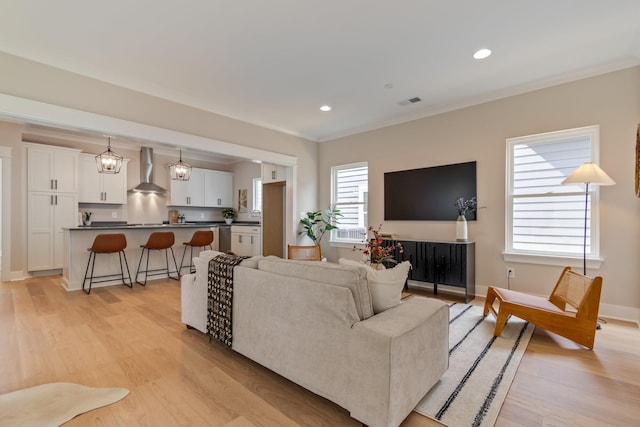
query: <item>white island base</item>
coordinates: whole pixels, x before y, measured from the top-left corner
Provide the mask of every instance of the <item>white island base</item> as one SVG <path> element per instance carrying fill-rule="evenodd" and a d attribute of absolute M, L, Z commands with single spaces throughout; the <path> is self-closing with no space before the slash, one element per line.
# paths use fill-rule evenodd
<path fill-rule="evenodd" d="M 135 286 L 137 268 L 142 250 L 140 246 L 146 243 L 150 234 L 155 231 L 172 231 L 175 236 L 175 242 L 173 250 L 179 268 L 184 248 L 183 242 L 188 242 L 195 231 L 212 229 L 212 227 L 194 224 L 150 225 L 99 227 L 72 227 L 64 230 L 64 249 L 63 286 L 69 291 L 81 290 L 90 253 L 87 249 L 91 247 L 95 238 L 98 234 L 111 233 L 124 233 L 128 242 L 125 252 L 130 274 Z M 112 254 L 98 254 L 95 263 L 94 277 L 120 273 L 120 265 L 118 253 Z M 165 268 L 165 251 L 150 251 L 149 269 L 156 269 Z M 117 277 L 112 280 L 105 281 L 100 283 L 93 283 L 92 288 L 115 285 L 122 285 L 122 281 Z M 169 267 L 172 272 L 176 270 L 169 250 Z M 148 280 L 166 278 L 167 274 L 159 274 L 155 276 L 149 276 Z M 185 265 L 189 262 L 190 252 L 188 248 L 185 257 Z M 123 261 L 123 267 L 125 271 L 125 279 L 128 284 L 127 268 Z M 146 253 L 142 263 L 142 269 L 146 267 Z M 197 248 L 194 248 L 194 257 L 198 255 Z M 187 273 L 189 268 L 184 268 L 182 272 Z M 144 275 L 140 273 L 140 280 L 143 281 Z"/>

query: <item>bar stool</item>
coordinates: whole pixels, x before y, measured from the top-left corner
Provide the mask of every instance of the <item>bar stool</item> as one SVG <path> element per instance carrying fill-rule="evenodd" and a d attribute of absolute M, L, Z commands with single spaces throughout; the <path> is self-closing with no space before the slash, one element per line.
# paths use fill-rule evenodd
<path fill-rule="evenodd" d="M 186 252 L 188 246 L 190 249 L 190 264 L 189 262 L 190 273 L 193 273 L 194 271 L 192 263 L 193 255 L 193 248 L 204 248 L 208 246 L 213 251 L 212 244 L 214 239 L 214 235 L 213 231 L 207 231 L 202 230 L 198 231 L 195 231 L 190 241 L 183 243 L 184 249 L 179 270 L 180 274 L 182 273 L 184 259 Z"/>
<path fill-rule="evenodd" d="M 83 292 L 90 294 L 93 283 L 99 283 L 108 281 L 120 277 L 124 286 L 133 287 L 127 260 L 124 251 L 127 245 L 125 234 L 119 233 L 113 234 L 100 234 L 96 236 L 91 247 L 87 249 L 90 253 L 83 281 Z M 110 274 L 98 276 L 94 276 L 95 261 L 97 254 L 112 254 L 118 252 L 120 265 L 121 274 Z M 122 263 L 123 257 L 126 265 L 129 280 L 129 284 L 125 283 L 124 271 Z M 84 287 L 88 278 L 89 284 L 88 290 Z M 88 277 L 89 265 L 91 265 L 91 275 Z M 96 278 L 102 278 L 105 280 L 93 280 Z"/>
<path fill-rule="evenodd" d="M 157 275 L 166 273 L 170 279 L 180 280 L 180 275 L 177 269 L 177 264 L 172 247 L 175 241 L 175 237 L 173 232 L 167 231 L 169 232 L 152 232 L 149 236 L 147 243 L 143 245 L 141 245 L 142 251 L 136 275 L 136 283 L 145 286 L 149 275 Z M 166 268 L 149 270 L 149 259 L 151 250 L 164 250 L 165 254 Z M 168 256 L 168 250 L 171 250 L 172 255 L 176 271 L 177 277 L 172 277 L 170 274 Z M 140 269 L 146 249 L 147 255 L 146 267 L 142 272 Z M 141 272 L 145 273 L 144 283 L 139 281 L 138 277 Z"/>

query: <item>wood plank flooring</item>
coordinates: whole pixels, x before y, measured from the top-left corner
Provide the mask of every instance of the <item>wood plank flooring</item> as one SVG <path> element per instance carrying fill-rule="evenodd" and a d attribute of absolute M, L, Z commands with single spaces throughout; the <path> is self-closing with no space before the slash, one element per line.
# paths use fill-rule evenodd
<path fill-rule="evenodd" d="M 216 426 L 239 427 L 280 426 L 360 426 L 344 409 L 311 393 L 236 353 L 208 340 L 198 331 L 186 329 L 180 320 L 180 283 L 170 280 L 153 280 L 145 287 L 134 285 L 133 289 L 117 286 L 94 289 L 89 296 L 80 291 L 67 293 L 61 286 L 59 275 L 17 282 L 0 283 L 0 394 L 48 382 L 65 381 L 94 386 L 122 386 L 132 391 L 128 397 L 117 403 L 79 416 L 64 426 Z M 614 426 L 637 425 L 640 415 L 640 330 L 632 325 L 610 321 L 598 332 L 594 352 L 537 328 L 527 350 L 497 422 L 496 426 Z M 408 427 L 436 426 L 440 424 L 413 412 L 401 426 Z"/>

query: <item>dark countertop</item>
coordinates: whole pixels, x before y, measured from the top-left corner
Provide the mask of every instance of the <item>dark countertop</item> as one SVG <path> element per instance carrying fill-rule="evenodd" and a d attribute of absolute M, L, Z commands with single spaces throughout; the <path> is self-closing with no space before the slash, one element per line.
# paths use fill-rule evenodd
<path fill-rule="evenodd" d="M 218 226 L 223 226 L 228 225 L 223 221 L 208 221 L 204 222 L 192 221 L 180 224 L 159 223 L 149 224 L 141 224 L 139 223 L 129 224 L 125 222 L 94 222 L 90 225 L 83 225 L 66 228 L 72 230 L 120 229 L 140 229 L 163 228 L 198 228 Z M 230 225 L 245 225 L 260 226 L 260 221 L 235 221 Z"/>

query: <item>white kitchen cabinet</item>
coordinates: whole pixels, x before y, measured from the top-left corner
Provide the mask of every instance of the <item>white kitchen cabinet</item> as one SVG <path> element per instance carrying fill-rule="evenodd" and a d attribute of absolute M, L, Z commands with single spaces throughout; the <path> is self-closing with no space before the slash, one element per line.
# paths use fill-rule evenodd
<path fill-rule="evenodd" d="M 261 242 L 261 228 L 258 226 L 236 226 L 232 225 L 231 230 L 231 250 L 234 254 L 242 256 L 251 256 L 260 255 L 262 247 Z"/>
<path fill-rule="evenodd" d="M 204 187 L 205 193 L 205 206 L 210 207 L 233 207 L 233 174 L 228 172 L 211 170 L 205 170 L 205 183 Z"/>
<path fill-rule="evenodd" d="M 170 189 L 169 206 L 212 207 L 229 207 L 233 206 L 233 174 L 228 172 L 196 168 L 192 168 L 192 173 L 189 181 L 170 180 Z"/>
<path fill-rule="evenodd" d="M 205 171 L 204 169 L 192 168 L 192 172 L 189 181 L 174 180 L 170 180 L 170 189 L 169 206 L 185 206 L 200 207 L 205 206 L 204 201 L 204 183 Z"/>
<path fill-rule="evenodd" d="M 81 203 L 122 204 L 127 204 L 127 164 L 128 160 L 123 160 L 123 166 L 118 174 L 107 174 L 98 172 L 94 155 L 86 154 L 81 154 L 79 161 L 79 174 L 80 178 L 78 200 Z"/>
<path fill-rule="evenodd" d="M 277 165 L 266 163 L 262 163 L 262 178 L 263 184 L 266 184 L 276 182 L 286 181 L 286 172 L 287 168 L 285 166 Z"/>
<path fill-rule="evenodd" d="M 38 144 L 26 144 L 27 148 L 27 191 L 49 191 L 69 193 L 77 193 L 78 189 L 78 172 L 79 150 L 49 146 Z"/>
<path fill-rule="evenodd" d="M 28 192 L 28 230 L 27 243 L 28 247 L 27 266 L 28 271 L 46 270 L 63 268 L 63 228 L 73 227 L 77 225 L 77 195 L 73 193 Z"/>
<path fill-rule="evenodd" d="M 76 226 L 78 215 L 78 179 L 79 150 L 27 143 L 27 222 L 27 271 L 58 269 L 63 267 L 63 228 Z"/>

